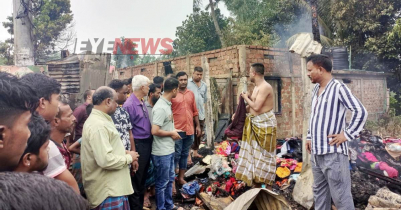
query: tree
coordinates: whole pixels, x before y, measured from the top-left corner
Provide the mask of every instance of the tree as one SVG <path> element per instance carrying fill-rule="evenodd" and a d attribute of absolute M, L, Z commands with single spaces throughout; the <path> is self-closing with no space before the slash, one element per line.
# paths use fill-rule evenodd
<path fill-rule="evenodd" d="M 135 61 L 137 60 L 138 56 L 139 55 L 133 55 L 123 54 L 122 50 L 118 47 L 116 52 L 113 56 L 113 59 L 115 63 L 116 69 L 118 69 L 136 65 Z M 121 41 L 124 48 L 133 51 L 135 51 L 136 44 L 134 42 L 130 42 L 129 39 L 125 39 L 125 37 L 121 37 Z"/>
<path fill-rule="evenodd" d="M 214 25 L 215 29 L 216 32 L 218 36 L 222 47 L 226 47 L 226 45 L 224 41 L 223 35 L 219 25 L 219 21 L 218 21 L 215 9 L 215 5 L 217 5 L 217 3 L 221 0 L 215 0 L 215 2 L 212 1 L 214 0 L 209 0 L 209 5 L 205 9 L 210 8 L 211 13 L 210 14 L 213 20 Z"/>
<path fill-rule="evenodd" d="M 12 52 L 12 45 L 6 42 L 1 42 L 0 40 L 0 65 L 13 65 L 13 56 L 11 52 Z"/>
<path fill-rule="evenodd" d="M 143 64 L 150 63 L 157 61 L 159 59 L 156 56 L 147 54 L 142 56 L 141 56 L 136 59 L 135 64 L 135 65 L 139 65 Z"/>
<path fill-rule="evenodd" d="M 221 48 L 222 46 L 216 31 L 213 20 L 208 12 L 201 11 L 187 16 L 187 19 L 183 21 L 182 26 L 177 27 L 176 34 L 176 38 L 173 43 L 174 48 L 173 55 L 179 56 L 217 49 Z M 220 27 L 220 28 L 224 29 L 228 24 L 227 19 L 222 16 L 219 9 L 215 10 L 217 21 Z"/>
<path fill-rule="evenodd" d="M 202 0 L 193 0 L 193 13 L 195 13 L 199 11 L 201 6 L 202 6 Z"/>
<path fill-rule="evenodd" d="M 75 33 L 71 31 L 72 26 L 70 26 L 73 19 L 72 11 L 70 9 L 70 0 L 43 0 L 43 3 L 38 11 L 32 13 L 33 17 L 31 21 L 33 25 L 33 39 L 34 46 L 35 60 L 45 57 L 50 54 L 57 50 L 57 46 L 66 46 L 70 45 Z M 3 21 L 3 25 L 12 36 L 13 34 L 13 19 L 10 15 L 5 23 Z"/>

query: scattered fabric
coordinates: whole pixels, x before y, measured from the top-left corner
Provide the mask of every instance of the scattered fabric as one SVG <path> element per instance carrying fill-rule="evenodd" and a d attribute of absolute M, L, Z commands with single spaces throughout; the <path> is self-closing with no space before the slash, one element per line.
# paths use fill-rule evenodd
<path fill-rule="evenodd" d="M 200 188 L 200 187 L 199 183 L 195 180 L 196 181 L 189 182 L 183 185 L 182 190 L 181 188 L 181 193 L 184 194 L 191 196 L 195 195 L 197 191 L 198 193 Z"/>
<path fill-rule="evenodd" d="M 231 151 L 231 144 L 227 141 L 223 141 L 216 149 L 216 154 L 224 156 L 226 156 L 230 155 Z"/>
<path fill-rule="evenodd" d="M 379 162 L 377 158 L 370 152 L 365 152 L 361 154 L 358 157 L 364 162 Z"/>
<path fill-rule="evenodd" d="M 289 176 L 291 173 L 290 169 L 289 169 L 286 167 L 278 167 L 276 171 L 277 176 L 281 178 L 285 178 Z"/>
<path fill-rule="evenodd" d="M 395 143 L 391 144 L 387 144 L 385 148 L 389 155 L 390 155 L 394 158 L 399 158 L 401 155 L 401 144 L 399 143 Z"/>
<path fill-rule="evenodd" d="M 296 168 L 295 166 L 294 172 L 299 173 L 302 171 L 302 167 L 303 163 L 301 162 L 299 163 L 297 163 Z"/>
<path fill-rule="evenodd" d="M 386 172 L 385 175 L 391 178 L 397 178 L 398 176 L 398 172 L 395 168 L 391 167 L 386 163 L 384 162 L 380 162 L 379 168 L 381 169 L 379 170 L 384 170 Z"/>

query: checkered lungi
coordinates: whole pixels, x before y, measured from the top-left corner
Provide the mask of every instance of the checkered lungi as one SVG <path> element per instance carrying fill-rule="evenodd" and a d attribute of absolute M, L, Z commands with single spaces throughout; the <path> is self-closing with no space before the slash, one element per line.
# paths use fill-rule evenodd
<path fill-rule="evenodd" d="M 127 196 L 122 196 L 120 197 L 109 197 L 100 204 L 100 205 L 93 209 L 94 210 L 130 210 L 130 208 Z"/>

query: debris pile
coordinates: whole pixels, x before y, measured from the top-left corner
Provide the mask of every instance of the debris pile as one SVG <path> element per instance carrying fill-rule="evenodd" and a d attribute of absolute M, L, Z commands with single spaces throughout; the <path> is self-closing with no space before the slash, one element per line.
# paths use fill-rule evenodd
<path fill-rule="evenodd" d="M 297 181 L 311 182 L 312 174 L 299 176 L 303 167 L 311 167 L 303 163 L 302 156 L 302 139 L 295 137 L 286 139 L 277 140 L 276 179 L 272 191 L 265 189 L 257 188 L 253 189 L 241 181 L 235 179 L 235 175 L 240 147 L 237 141 L 233 139 L 229 139 L 216 144 L 214 150 L 208 149 L 202 145 L 199 153 L 205 158 L 193 160 L 196 164 L 189 168 L 185 175 L 185 179 L 189 182 L 181 187 L 180 192 L 182 201 L 192 202 L 192 209 L 266 209 L 263 205 L 275 206 L 279 209 L 307 209 L 294 201 L 293 192 Z M 388 138 L 384 139 L 373 135 L 368 131 L 362 131 L 360 138 L 350 142 L 350 165 L 352 184 L 351 188 L 354 200 L 355 207 L 359 209 L 372 208 L 399 208 L 398 203 L 391 207 L 381 200 L 388 198 L 383 196 L 384 188 L 387 194 L 392 195 L 401 192 L 400 172 L 401 168 L 401 139 Z M 313 205 L 313 195 L 309 206 L 314 206 Z"/>

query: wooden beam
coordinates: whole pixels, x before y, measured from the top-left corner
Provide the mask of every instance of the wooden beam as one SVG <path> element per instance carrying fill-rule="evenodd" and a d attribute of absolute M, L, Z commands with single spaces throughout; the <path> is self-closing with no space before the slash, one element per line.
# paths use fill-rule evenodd
<path fill-rule="evenodd" d="M 204 80 L 207 86 L 207 102 L 205 108 L 206 113 L 205 118 L 206 131 L 207 139 L 207 144 L 208 148 L 213 147 L 213 141 L 215 137 L 214 135 L 213 122 L 214 121 L 213 116 L 213 111 L 212 102 L 211 91 L 210 76 L 210 72 L 208 60 L 204 55 L 201 59 L 202 63 L 202 68 L 204 69 L 205 77 L 204 75 Z"/>

